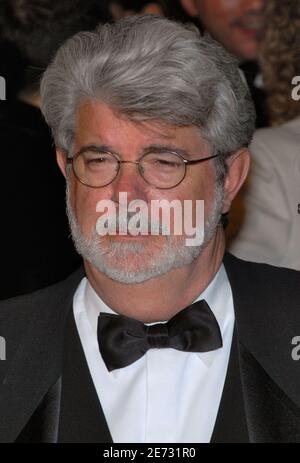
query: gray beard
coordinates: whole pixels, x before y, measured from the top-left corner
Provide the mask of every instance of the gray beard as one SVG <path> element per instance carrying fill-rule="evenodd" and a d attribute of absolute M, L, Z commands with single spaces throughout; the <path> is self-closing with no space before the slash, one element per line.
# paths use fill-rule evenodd
<path fill-rule="evenodd" d="M 214 235 L 217 228 L 220 224 L 221 213 L 223 205 L 224 194 L 223 185 L 217 185 L 213 207 L 204 226 L 204 239 L 200 246 L 188 246 L 185 244 L 186 236 L 160 235 L 158 250 L 153 248 L 153 243 L 149 246 L 150 237 L 146 237 L 142 242 L 122 242 L 100 237 L 94 229 L 89 237 L 84 236 L 81 230 L 71 205 L 69 184 L 67 180 L 66 197 L 66 207 L 69 224 L 74 244 L 78 253 L 87 261 L 100 272 L 115 281 L 126 284 L 134 284 L 141 283 L 153 278 L 161 276 L 174 269 L 190 264 L 199 257 Z M 165 241 L 161 246 L 161 240 Z"/>

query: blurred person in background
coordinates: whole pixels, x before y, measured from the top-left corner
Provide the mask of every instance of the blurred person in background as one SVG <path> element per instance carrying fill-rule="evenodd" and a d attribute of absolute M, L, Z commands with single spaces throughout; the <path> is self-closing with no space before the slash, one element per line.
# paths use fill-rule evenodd
<path fill-rule="evenodd" d="M 114 19 L 117 20 L 123 17 L 138 14 L 152 14 L 165 15 L 166 11 L 162 1 L 158 0 L 153 2 L 146 0 L 111 0 L 109 4 L 110 11 Z"/>
<path fill-rule="evenodd" d="M 191 18 L 181 4 L 180 0 L 157 0 L 152 2 L 148 0 L 111 0 L 109 4 L 110 11 L 114 19 L 117 20 L 123 17 L 138 14 L 156 14 L 165 16 L 171 19 L 179 20 L 183 22 L 191 21 L 199 27 L 199 21 L 195 18 Z"/>
<path fill-rule="evenodd" d="M 268 125 L 268 117 L 265 105 L 265 95 L 257 60 L 264 28 L 264 9 L 268 0 L 181 0 L 181 3 L 187 13 L 192 17 L 199 17 L 203 31 L 207 31 L 217 40 L 230 52 L 236 56 L 240 61 L 240 67 L 244 73 L 252 95 L 255 104 L 257 116 L 257 127 L 263 127 Z"/>
<path fill-rule="evenodd" d="M 292 97 L 293 88 L 292 81 L 295 76 L 300 76 L 300 0 L 269 0 L 266 12 L 268 20 L 260 58 L 272 128 L 258 130 L 250 147 L 252 155 L 252 165 L 250 177 L 245 194 L 245 220 L 238 235 L 231 245 L 231 251 L 236 255 L 251 261 L 257 261 L 300 270 L 300 101 Z"/>
<path fill-rule="evenodd" d="M 6 80 L 6 101 L 0 101 L 1 178 L 0 188 L 2 221 L 0 236 L 2 244 L 1 260 L 2 268 L 2 279 L 0 287 L 0 298 L 6 298 L 38 289 L 63 278 L 80 265 L 81 261 L 75 253 L 69 230 L 63 202 L 65 194 L 65 181 L 56 169 L 55 152 L 51 135 L 39 109 L 40 102 L 39 87 L 40 76 L 61 44 L 70 36 L 83 29 L 93 29 L 99 22 L 108 20 L 110 16 L 105 3 L 97 0 L 62 0 L 54 2 L 49 0 L 2 0 L 0 4 L 0 18 L 1 56 L 0 73 Z"/>
<path fill-rule="evenodd" d="M 263 12 L 266 0 L 181 0 L 182 5 L 191 16 L 199 16 L 203 27 L 230 52 L 243 61 L 257 59 L 264 26 L 264 16 Z"/>

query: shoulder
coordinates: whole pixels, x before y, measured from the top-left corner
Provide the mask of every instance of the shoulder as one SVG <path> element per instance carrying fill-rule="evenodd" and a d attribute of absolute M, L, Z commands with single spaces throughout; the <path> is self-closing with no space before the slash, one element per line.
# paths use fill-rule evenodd
<path fill-rule="evenodd" d="M 24 332 L 28 331 L 30 325 L 33 329 L 45 326 L 61 312 L 73 295 L 80 281 L 85 274 L 82 267 L 69 276 L 67 279 L 45 288 L 23 296 L 14 297 L 0 302 L 0 336 L 7 338 L 21 339 Z"/>
<path fill-rule="evenodd" d="M 224 256 L 224 261 L 227 266 L 234 269 L 239 271 L 241 275 L 251 275 L 251 277 L 259 279 L 262 275 L 267 276 L 271 279 L 284 279 L 291 282 L 292 280 L 299 281 L 300 275 L 300 271 L 295 270 L 283 267 L 274 266 L 264 263 L 260 263 L 248 261 L 237 257 L 228 252 L 226 252 Z M 299 290 L 300 293 L 300 287 Z"/>
<path fill-rule="evenodd" d="M 262 337 L 272 333 L 274 337 L 280 337 L 284 333 L 291 337 L 300 335 L 300 271 L 265 264 L 245 261 L 231 255 L 228 253 L 224 260 L 225 268 L 231 285 L 233 296 L 237 309 L 237 318 L 241 320 L 241 324 L 250 334 L 250 331 L 254 337 L 256 333 L 260 332 Z"/>
<path fill-rule="evenodd" d="M 290 396 L 296 398 L 299 402 L 300 374 L 299 363 L 293 357 L 293 352 L 300 337 L 300 272 L 290 269 L 274 267 L 266 264 L 260 264 L 244 261 L 228 254 L 224 260 L 225 266 L 231 286 L 233 297 L 239 341 L 256 359 L 268 373 Z"/>
<path fill-rule="evenodd" d="M 297 152 L 299 155 L 300 129 L 300 117 L 279 126 L 259 129 L 255 132 L 250 148 L 251 153 L 255 156 L 259 156 L 259 154 L 263 152 L 264 154 L 271 153 L 273 157 L 277 154 L 279 159 L 283 157 L 285 159 L 289 156 L 294 156 Z"/>
<path fill-rule="evenodd" d="M 227 273 L 235 280 L 239 282 L 238 285 L 245 290 L 247 288 L 253 292 L 252 297 L 253 297 L 258 293 L 272 299 L 277 298 L 281 295 L 289 299 L 293 305 L 295 303 L 299 309 L 300 299 L 300 272 L 296 270 L 281 267 L 277 267 L 263 263 L 257 263 L 244 260 L 238 258 L 229 253 L 225 254 L 224 261 Z M 300 309 L 298 315 L 300 320 Z"/>

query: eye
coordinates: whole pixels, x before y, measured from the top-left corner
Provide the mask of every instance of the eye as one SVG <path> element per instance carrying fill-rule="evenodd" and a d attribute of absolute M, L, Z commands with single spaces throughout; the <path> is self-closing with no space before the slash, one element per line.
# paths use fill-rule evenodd
<path fill-rule="evenodd" d="M 82 152 L 82 157 L 84 164 L 87 168 L 93 169 L 98 168 L 102 168 L 106 166 L 115 165 L 116 161 L 113 156 L 108 153 L 103 152 L 99 152 L 87 151 L 83 153 Z"/>
<path fill-rule="evenodd" d="M 158 164 L 163 167 L 176 167 L 177 164 L 178 166 L 178 163 L 174 161 L 165 160 L 165 159 L 158 158 L 153 161 L 157 164 Z"/>
<path fill-rule="evenodd" d="M 84 160 L 86 164 L 96 163 L 102 163 L 109 160 L 108 156 L 104 154 L 96 153 L 84 153 Z"/>
<path fill-rule="evenodd" d="M 161 170 L 167 170 L 176 169 L 182 167 L 182 163 L 180 158 L 172 153 L 167 152 L 165 153 L 150 153 L 145 156 L 145 161 L 150 165 L 155 168 L 157 168 Z"/>
<path fill-rule="evenodd" d="M 108 160 L 103 157 L 102 157 L 98 156 L 100 157 L 91 158 L 86 160 L 86 163 L 90 165 L 91 164 L 101 164 L 106 163 L 104 162 Z"/>

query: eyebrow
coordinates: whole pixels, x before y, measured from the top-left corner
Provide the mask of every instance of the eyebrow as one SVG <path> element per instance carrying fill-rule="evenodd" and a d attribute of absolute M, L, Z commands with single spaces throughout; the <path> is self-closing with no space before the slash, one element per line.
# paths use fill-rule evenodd
<path fill-rule="evenodd" d="M 185 158 L 191 158 L 191 154 L 186 150 L 173 145 L 157 144 L 151 144 L 142 149 L 141 156 L 148 152 L 152 152 L 159 153 L 166 151 L 171 151 L 179 154 Z M 98 151 L 106 151 L 111 153 L 120 157 L 120 153 L 116 152 L 111 146 L 104 144 L 89 144 L 81 147 L 78 152 L 83 152 L 87 150 Z"/>
<path fill-rule="evenodd" d="M 189 152 L 182 148 L 178 148 L 177 146 L 172 145 L 152 144 L 151 143 L 144 151 L 143 149 L 144 152 L 151 151 L 157 152 L 157 153 L 165 151 L 171 151 L 179 154 L 184 157 L 189 158 L 191 157 L 191 154 Z"/>

